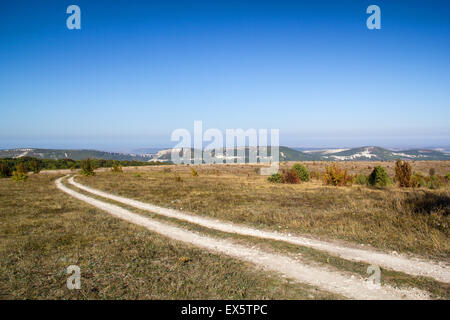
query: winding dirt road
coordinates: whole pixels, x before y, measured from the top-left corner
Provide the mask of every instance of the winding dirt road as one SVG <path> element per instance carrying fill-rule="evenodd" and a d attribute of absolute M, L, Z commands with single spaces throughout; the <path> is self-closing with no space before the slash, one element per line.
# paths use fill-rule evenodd
<path fill-rule="evenodd" d="M 100 209 L 114 216 L 124 220 L 144 227 L 151 231 L 175 240 L 181 241 L 213 252 L 227 255 L 241 260 L 250 262 L 265 269 L 275 271 L 295 280 L 307 284 L 354 299 L 426 299 L 430 297 L 427 293 L 417 289 L 399 289 L 384 285 L 380 287 L 372 287 L 360 276 L 331 270 L 325 267 L 313 266 L 299 256 L 295 258 L 280 254 L 269 253 L 262 250 L 235 243 L 227 240 L 218 239 L 193 232 L 137 214 L 116 205 L 98 200 L 78 192 L 62 184 L 62 178 L 56 179 L 56 185 L 59 189 L 73 197 Z M 83 185 L 83 190 L 90 192 Z M 73 180 L 69 182 L 76 184 Z"/>
<path fill-rule="evenodd" d="M 161 207 L 104 192 L 78 183 L 71 177 L 68 182 L 78 188 L 101 197 L 113 200 L 120 203 L 168 217 L 182 220 L 205 227 L 219 231 L 280 241 L 324 251 L 330 254 L 349 260 L 365 262 L 389 269 L 406 273 L 411 275 L 431 277 L 441 282 L 450 283 L 450 268 L 443 263 L 425 260 L 399 255 L 395 255 L 369 249 L 363 249 L 305 237 L 293 236 L 281 233 L 261 230 L 220 220 L 199 216 L 176 210 Z"/>

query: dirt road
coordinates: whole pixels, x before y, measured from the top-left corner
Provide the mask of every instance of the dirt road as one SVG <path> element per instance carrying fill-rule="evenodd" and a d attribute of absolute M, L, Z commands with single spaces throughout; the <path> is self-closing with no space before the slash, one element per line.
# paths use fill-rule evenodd
<path fill-rule="evenodd" d="M 278 272 L 294 280 L 314 286 L 330 292 L 337 293 L 352 299 L 426 299 L 430 296 L 422 291 L 415 289 L 398 289 L 386 285 L 379 287 L 370 287 L 365 280 L 359 276 L 331 270 L 320 266 L 314 266 L 303 260 L 301 256 L 294 258 L 279 254 L 268 253 L 262 250 L 235 243 L 231 241 L 218 239 L 193 232 L 148 218 L 115 205 L 98 200 L 75 191 L 63 185 L 61 181 L 64 178 L 60 178 L 55 181 L 58 188 L 71 196 L 100 209 L 114 216 L 135 224 L 142 226 L 153 232 L 163 235 L 169 238 L 193 245 L 213 252 L 227 255 L 241 260 L 250 262 L 265 269 Z"/>
<path fill-rule="evenodd" d="M 389 269 L 403 272 L 411 275 L 431 277 L 441 282 L 450 283 L 450 268 L 443 263 L 431 261 L 395 254 L 391 254 L 365 248 L 353 247 L 331 242 L 324 241 L 308 237 L 293 236 L 281 233 L 256 229 L 247 226 L 239 225 L 215 219 L 207 218 L 172 209 L 165 208 L 122 197 L 101 191 L 78 183 L 71 177 L 68 182 L 80 189 L 99 196 L 109 199 L 140 209 L 156 213 L 168 217 L 182 220 L 205 227 L 225 232 L 286 242 L 328 252 L 330 254 L 335 255 L 347 260 L 360 261 L 380 266 Z"/>

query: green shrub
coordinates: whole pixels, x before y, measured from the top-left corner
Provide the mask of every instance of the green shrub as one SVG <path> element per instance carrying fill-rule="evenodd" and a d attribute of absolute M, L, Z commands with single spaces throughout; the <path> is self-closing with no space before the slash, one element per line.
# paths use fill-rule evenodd
<path fill-rule="evenodd" d="M 425 177 L 420 171 L 415 173 L 411 176 L 410 185 L 410 187 L 416 188 L 423 187 L 427 187 L 427 185 L 428 185 Z"/>
<path fill-rule="evenodd" d="M 294 170 L 301 181 L 305 181 L 305 182 L 310 180 L 310 174 L 307 168 L 302 165 L 297 163 L 293 165 L 292 170 Z"/>
<path fill-rule="evenodd" d="M 359 185 L 367 185 L 368 183 L 368 178 L 367 176 L 363 174 L 359 174 L 355 179 L 355 183 Z"/>
<path fill-rule="evenodd" d="M 301 182 L 301 181 L 297 174 L 295 170 L 291 169 L 292 170 L 287 170 L 283 171 L 283 182 L 286 183 L 293 184 L 297 184 Z"/>
<path fill-rule="evenodd" d="M 283 176 L 279 173 L 275 173 L 268 177 L 268 181 L 272 183 L 282 183 L 283 181 Z"/>
<path fill-rule="evenodd" d="M 380 187 L 385 187 L 392 182 L 388 175 L 385 168 L 380 166 L 376 166 L 371 173 L 368 178 L 368 182 L 371 186 Z"/>
<path fill-rule="evenodd" d="M 4 178 L 9 177 L 12 175 L 11 169 L 10 168 L 6 163 L 0 162 L 0 178 Z"/>
<path fill-rule="evenodd" d="M 18 181 L 25 181 L 28 177 L 26 170 L 22 163 L 20 163 L 15 167 L 17 168 L 13 171 L 12 178 L 13 180 Z"/>
<path fill-rule="evenodd" d="M 111 171 L 117 173 L 121 173 L 123 172 L 122 167 L 118 161 L 114 161 L 112 165 Z"/>
<path fill-rule="evenodd" d="M 396 163 L 395 172 L 395 180 L 399 182 L 399 186 L 402 187 L 410 187 L 411 185 L 411 176 L 412 172 L 410 164 L 408 162 L 398 159 Z"/>
<path fill-rule="evenodd" d="M 446 176 L 446 178 L 449 182 L 450 180 L 450 173 L 447 173 Z"/>
<path fill-rule="evenodd" d="M 81 161 L 81 169 L 80 173 L 83 175 L 87 176 L 91 176 L 95 175 L 93 164 L 91 159 L 86 159 Z"/>
<path fill-rule="evenodd" d="M 434 168 L 430 168 L 429 171 L 429 175 L 430 177 L 435 175 L 436 173 Z"/>
<path fill-rule="evenodd" d="M 442 186 L 442 182 L 438 175 L 431 175 L 433 176 L 429 177 L 429 181 L 427 183 L 427 187 L 431 189 L 438 189 Z"/>
<path fill-rule="evenodd" d="M 336 164 L 330 164 L 332 165 L 325 167 L 326 171 L 324 176 L 324 180 L 325 184 L 336 186 L 340 186 L 351 185 L 353 180 L 352 176 L 348 174 L 347 170 L 342 169 Z"/>

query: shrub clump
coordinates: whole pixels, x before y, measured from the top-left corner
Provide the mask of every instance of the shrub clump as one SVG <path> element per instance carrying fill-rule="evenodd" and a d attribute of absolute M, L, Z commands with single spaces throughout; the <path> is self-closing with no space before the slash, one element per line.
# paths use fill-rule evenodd
<path fill-rule="evenodd" d="M 81 161 L 81 169 L 80 173 L 83 175 L 87 176 L 91 176 L 95 175 L 94 168 L 93 164 L 91 159 L 86 159 Z"/>
<path fill-rule="evenodd" d="M 112 165 L 111 171 L 117 173 L 122 173 L 123 171 L 122 167 L 118 161 L 114 161 Z"/>
<path fill-rule="evenodd" d="M 415 173 L 411 176 L 411 177 L 409 186 L 413 188 L 426 187 L 427 185 L 426 178 L 420 171 Z"/>
<path fill-rule="evenodd" d="M 433 189 L 439 189 L 442 185 L 443 184 L 442 182 L 444 181 L 445 184 L 445 180 L 443 179 L 442 179 L 443 181 L 441 181 L 440 177 L 436 175 L 433 175 L 429 177 L 429 180 L 427 184 L 428 188 Z"/>
<path fill-rule="evenodd" d="M 367 185 L 368 183 L 368 178 L 367 176 L 363 174 L 359 174 L 355 179 L 355 181 L 354 182 L 359 185 Z"/>
<path fill-rule="evenodd" d="M 13 180 L 18 181 L 25 181 L 28 177 L 26 170 L 22 163 L 20 163 L 15 167 L 17 168 L 13 171 L 12 178 Z"/>
<path fill-rule="evenodd" d="M 330 164 L 332 165 L 325 167 L 326 171 L 324 176 L 324 180 L 325 184 L 329 185 L 338 186 L 342 186 L 351 185 L 353 181 L 353 177 L 352 176 L 348 174 L 347 170 L 342 169 L 336 164 Z"/>
<path fill-rule="evenodd" d="M 272 183 L 283 183 L 283 177 L 280 173 L 277 173 L 273 174 L 267 178 L 268 181 Z"/>
<path fill-rule="evenodd" d="M 292 170 L 294 170 L 301 181 L 302 181 L 306 182 L 310 180 L 310 174 L 307 168 L 302 165 L 297 163 L 293 165 Z"/>
<path fill-rule="evenodd" d="M 385 168 L 380 166 L 376 166 L 371 173 L 368 178 L 368 182 L 371 186 L 380 187 L 385 187 L 389 184 L 391 183 L 391 179 L 389 177 Z"/>
<path fill-rule="evenodd" d="M 6 163 L 0 162 L 0 178 L 4 178 L 9 177 L 12 175 L 11 169 L 9 167 Z"/>
<path fill-rule="evenodd" d="M 412 170 L 410 165 L 407 161 L 403 161 L 399 159 L 398 159 L 396 163 L 395 172 L 395 180 L 399 182 L 399 186 L 402 187 L 410 187 L 411 185 L 411 180 Z"/>
<path fill-rule="evenodd" d="M 301 181 L 297 174 L 295 170 L 291 169 L 292 170 L 287 170 L 283 171 L 283 182 L 286 183 L 293 184 L 297 184 L 301 182 Z"/>

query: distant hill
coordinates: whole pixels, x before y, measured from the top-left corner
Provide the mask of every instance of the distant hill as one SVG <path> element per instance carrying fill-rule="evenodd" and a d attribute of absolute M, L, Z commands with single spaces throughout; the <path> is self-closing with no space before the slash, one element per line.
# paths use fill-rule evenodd
<path fill-rule="evenodd" d="M 81 150 L 59 149 L 45 149 L 23 148 L 18 149 L 12 149 L 0 150 L 0 158 L 17 158 L 26 156 L 44 159 L 67 159 L 80 160 L 88 158 L 95 159 L 140 161 L 148 161 L 152 159 L 151 156 L 121 153 L 109 152 L 94 150 Z"/>
<path fill-rule="evenodd" d="M 345 161 L 393 161 L 398 159 L 411 160 L 450 160 L 450 154 L 435 150 L 412 149 L 412 150 L 395 151 L 373 146 L 347 149 L 337 149 L 317 150 L 303 151 L 309 154 L 313 154 L 319 156 L 324 160 Z"/>
<path fill-rule="evenodd" d="M 282 161 L 393 161 L 398 159 L 411 160 L 450 160 L 450 154 L 435 150 L 427 150 L 417 149 L 411 150 L 395 151 L 373 146 L 347 149 L 330 149 L 320 150 L 316 149 L 299 151 L 289 147 L 279 146 L 279 160 Z M 232 161 L 237 159 L 237 150 L 244 149 L 245 155 L 245 162 L 248 162 L 249 156 L 249 147 L 242 148 L 224 149 L 224 158 L 216 158 L 217 162 L 222 162 L 225 160 Z M 159 150 L 154 156 L 153 154 L 153 161 L 157 160 L 164 161 L 170 161 L 172 149 Z M 259 157 L 260 162 L 268 162 L 270 155 L 270 148 L 267 158 Z M 193 159 L 193 149 L 190 149 L 191 153 L 191 159 Z M 259 151 L 265 151 L 263 148 Z"/>
<path fill-rule="evenodd" d="M 398 159 L 413 160 L 450 160 L 450 154 L 437 150 L 429 150 L 419 149 L 396 151 L 373 146 L 345 149 L 322 149 L 304 150 L 300 151 L 289 147 L 279 146 L 279 161 L 286 161 L 393 161 Z M 28 156 L 45 159 L 66 159 L 81 160 L 86 158 L 112 160 L 147 161 L 156 161 L 167 162 L 171 161 L 171 157 L 172 149 L 167 149 L 161 150 L 154 148 L 142 149 L 143 154 L 109 152 L 94 150 L 47 149 L 22 148 L 16 149 L 0 150 L 0 158 L 15 158 Z M 254 151 L 256 147 L 240 147 L 236 148 L 223 149 L 224 156 L 218 157 L 214 156 L 213 161 L 218 163 L 226 161 L 232 162 L 238 159 L 238 150 L 244 153 L 245 162 L 248 162 L 250 151 Z M 270 148 L 267 153 L 267 157 L 263 156 L 265 149 L 259 148 L 258 162 L 270 162 Z M 194 157 L 194 149 L 190 149 L 192 160 Z"/>

